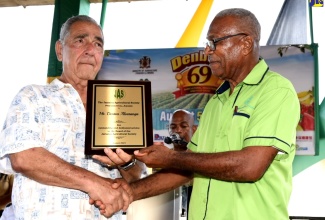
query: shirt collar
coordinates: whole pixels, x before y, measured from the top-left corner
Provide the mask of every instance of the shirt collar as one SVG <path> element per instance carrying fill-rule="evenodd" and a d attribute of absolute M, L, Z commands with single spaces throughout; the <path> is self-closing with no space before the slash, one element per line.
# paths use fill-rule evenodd
<path fill-rule="evenodd" d="M 72 87 L 71 84 L 67 83 L 63 83 L 63 82 L 56 78 L 49 84 L 56 87 L 59 89 L 61 89 L 65 87 Z"/>
<path fill-rule="evenodd" d="M 263 80 L 265 75 L 269 69 L 264 59 L 261 59 L 257 64 L 246 77 L 243 81 L 244 82 L 238 83 L 240 84 L 245 83 L 243 84 L 252 85 L 257 85 Z M 230 87 L 230 85 L 228 81 L 226 81 L 216 90 L 216 94 L 221 94 L 228 90 Z"/>
<path fill-rule="evenodd" d="M 263 80 L 265 75 L 269 69 L 269 68 L 264 59 L 261 59 L 257 64 L 246 77 L 242 82 L 248 85 L 257 85 Z"/>

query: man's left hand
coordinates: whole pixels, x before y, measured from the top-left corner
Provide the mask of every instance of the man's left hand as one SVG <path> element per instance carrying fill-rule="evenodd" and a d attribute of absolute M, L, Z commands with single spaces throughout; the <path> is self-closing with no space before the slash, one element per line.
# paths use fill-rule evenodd
<path fill-rule="evenodd" d="M 155 143 L 151 146 L 140 150 L 136 150 L 134 153 L 136 159 L 141 161 L 147 165 L 148 167 L 155 168 L 168 168 L 169 166 L 169 159 L 173 153 L 175 153 L 176 152 L 172 150 L 167 147 L 161 142 L 153 142 Z"/>

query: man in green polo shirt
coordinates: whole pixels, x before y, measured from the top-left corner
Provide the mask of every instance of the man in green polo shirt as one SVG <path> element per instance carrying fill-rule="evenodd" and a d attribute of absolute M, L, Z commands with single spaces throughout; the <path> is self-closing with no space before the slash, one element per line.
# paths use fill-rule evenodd
<path fill-rule="evenodd" d="M 160 167 L 161 171 L 131 184 L 132 195 L 134 200 L 150 197 L 176 188 L 194 178 L 193 189 L 190 203 L 189 220 L 289 220 L 287 208 L 292 188 L 292 164 L 295 153 L 296 127 L 298 123 L 300 114 L 300 107 L 296 92 L 290 81 L 269 69 L 265 61 L 259 57 L 260 51 L 260 24 L 252 13 L 244 9 L 227 9 L 218 13 L 210 25 L 207 35 L 208 42 L 204 52 L 208 57 L 212 74 L 226 81 L 217 90 L 206 106 L 200 120 L 199 126 L 187 147 L 187 151 L 174 151 L 167 148 L 161 143 L 156 143 L 152 146 L 135 152 L 136 159 L 141 160 L 150 167 Z M 122 184 L 123 187 L 130 189 L 127 184 Z"/>
<path fill-rule="evenodd" d="M 203 153 L 218 152 L 217 154 L 199 155 L 198 158 L 206 158 L 202 166 L 211 170 L 207 172 L 196 172 L 190 206 L 190 213 L 191 219 L 261 219 L 280 220 L 288 219 L 287 207 L 291 191 L 292 169 L 292 163 L 295 152 L 295 128 L 299 119 L 299 107 L 296 94 L 290 82 L 278 74 L 268 70 L 265 60 L 260 60 L 245 79 L 234 87 L 232 94 L 230 94 L 231 87 L 227 80 L 218 90 L 216 94 L 206 106 L 199 127 L 188 146 L 193 152 Z"/>

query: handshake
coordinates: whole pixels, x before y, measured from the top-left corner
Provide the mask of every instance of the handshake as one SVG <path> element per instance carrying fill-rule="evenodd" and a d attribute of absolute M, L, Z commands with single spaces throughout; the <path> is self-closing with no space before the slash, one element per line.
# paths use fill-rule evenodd
<path fill-rule="evenodd" d="M 89 198 L 89 203 L 99 209 L 101 214 L 106 217 L 110 217 L 115 213 L 121 210 L 126 211 L 133 201 L 153 196 L 155 195 L 152 184 L 149 184 L 150 178 L 141 179 L 146 168 L 146 167 L 159 168 L 168 168 L 168 164 L 166 164 L 167 158 L 174 152 L 160 142 L 156 142 L 151 146 L 140 150 L 136 150 L 133 155 L 128 154 L 121 149 L 116 149 L 115 153 L 109 148 L 104 149 L 106 156 L 97 155 L 93 155 L 92 158 L 108 166 L 113 166 L 118 168 L 123 178 L 112 179 L 100 177 L 94 174 L 98 178 L 85 178 L 91 182 L 86 187 Z M 137 159 L 136 164 L 133 162 L 130 167 L 128 161 L 136 161 L 133 159 Z M 148 185 L 152 185 L 149 188 Z"/>
<path fill-rule="evenodd" d="M 126 211 L 129 206 L 133 200 L 133 193 L 131 187 L 128 183 L 140 178 L 142 172 L 142 168 L 135 164 L 135 159 L 134 161 L 133 156 L 126 153 L 122 150 L 117 148 L 115 152 L 109 148 L 105 148 L 104 150 L 107 156 L 94 155 L 93 159 L 105 164 L 109 167 L 117 167 L 119 170 L 123 178 L 118 178 L 114 179 L 106 178 L 102 177 L 96 178 L 96 182 L 92 181 L 90 188 L 88 192 L 89 198 L 89 203 L 96 206 L 100 211 L 100 213 L 106 217 L 111 217 L 115 213 L 121 210 Z M 127 168 L 122 166 L 126 164 L 128 164 Z M 132 161 L 130 164 L 128 161 Z M 132 171 L 130 170 L 132 165 Z"/>
<path fill-rule="evenodd" d="M 92 193 L 88 192 L 89 198 L 89 203 L 94 206 L 98 208 L 101 214 L 108 218 L 112 216 L 115 213 L 121 210 L 126 211 L 133 200 L 133 193 L 129 184 L 123 178 L 113 179 L 115 180 L 109 179 L 104 178 L 106 183 L 101 188 L 105 191 L 98 190 L 98 188 L 94 189 Z M 101 193 L 97 192 L 100 191 Z"/>

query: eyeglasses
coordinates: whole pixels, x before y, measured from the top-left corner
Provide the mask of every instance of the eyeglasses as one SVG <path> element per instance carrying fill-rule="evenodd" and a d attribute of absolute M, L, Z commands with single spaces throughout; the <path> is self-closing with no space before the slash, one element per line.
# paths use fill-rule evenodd
<path fill-rule="evenodd" d="M 233 37 L 241 35 L 243 35 L 247 36 L 247 34 L 243 33 L 237 33 L 239 34 L 230 35 L 219 38 L 211 39 L 213 40 L 208 40 L 208 43 L 207 41 L 206 46 L 208 46 L 210 50 L 214 51 L 216 48 L 217 43 L 218 43 L 223 40 Z"/>

